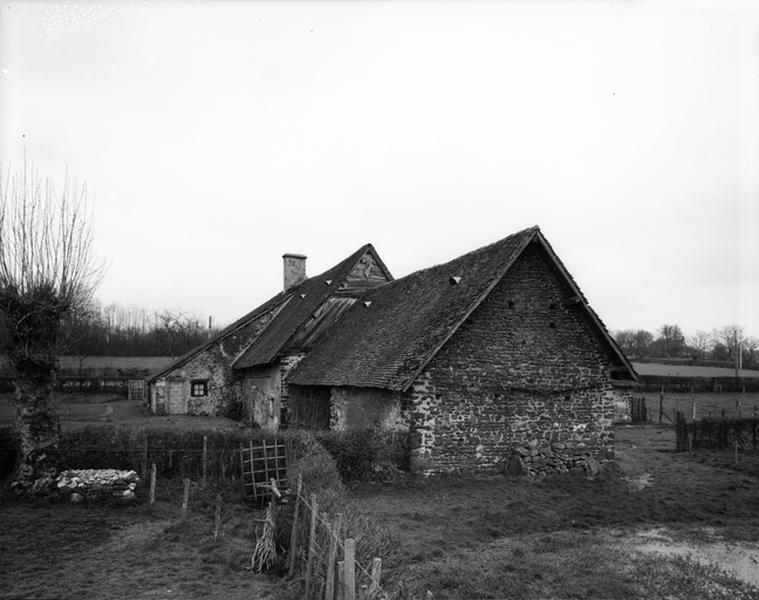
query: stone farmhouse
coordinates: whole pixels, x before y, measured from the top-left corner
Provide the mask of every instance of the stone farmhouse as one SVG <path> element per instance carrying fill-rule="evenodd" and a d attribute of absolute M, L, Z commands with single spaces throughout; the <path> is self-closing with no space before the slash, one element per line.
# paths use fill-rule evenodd
<path fill-rule="evenodd" d="M 414 470 L 429 473 L 468 469 L 506 468 L 531 472 L 561 471 L 613 457 L 615 403 L 638 377 L 540 230 L 535 226 L 446 263 L 394 280 L 372 246 L 365 246 L 321 276 L 305 279 L 304 257 L 285 254 L 285 290 L 150 380 L 151 401 L 154 412 L 214 412 L 238 394 L 251 417 L 263 427 L 276 428 L 282 424 L 315 429 L 374 429 L 412 432 L 411 463 Z"/>

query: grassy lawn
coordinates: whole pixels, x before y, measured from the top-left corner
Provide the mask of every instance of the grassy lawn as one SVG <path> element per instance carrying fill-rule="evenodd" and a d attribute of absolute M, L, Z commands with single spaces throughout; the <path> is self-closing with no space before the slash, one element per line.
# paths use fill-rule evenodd
<path fill-rule="evenodd" d="M 159 416 L 151 414 L 149 410 L 138 402 L 130 401 L 121 395 L 109 393 L 100 394 L 72 393 L 54 393 L 62 428 L 65 430 L 96 424 L 116 424 L 128 427 L 155 428 L 176 427 L 186 429 L 236 430 L 239 424 L 234 420 L 221 417 L 205 417 L 181 415 Z M 12 393 L 0 394 L 0 427 L 8 427 L 14 424 L 16 410 Z"/>
<path fill-rule="evenodd" d="M 715 550 L 726 541 L 759 558 L 759 496 L 756 492 L 759 472 L 739 472 L 699 461 L 699 456 L 673 453 L 674 437 L 670 430 L 650 426 L 619 429 L 619 473 L 593 480 L 568 475 L 512 482 L 501 478 L 466 480 L 449 478 L 426 482 L 404 482 L 389 486 L 364 486 L 353 491 L 357 502 L 367 514 L 387 524 L 399 542 L 401 567 L 396 575 L 409 598 L 422 598 L 427 589 L 433 591 L 435 599 L 476 598 L 544 599 L 553 598 L 629 599 L 638 598 L 759 598 L 759 588 L 753 588 L 709 565 L 709 551 L 724 568 L 731 566 Z M 687 553 L 677 551 L 683 546 L 706 551 L 707 560 L 687 560 Z M 651 531 L 656 529 L 662 552 L 648 551 Z M 644 487 L 635 484 L 642 481 L 651 483 Z"/>
<path fill-rule="evenodd" d="M 690 600 L 759 598 L 759 457 L 745 455 L 737 467 L 727 453 L 674 453 L 674 435 L 670 429 L 650 425 L 618 427 L 617 466 L 596 480 L 571 475 L 533 479 L 475 478 L 403 479 L 390 484 L 362 485 L 350 491 L 359 510 L 388 527 L 395 540 L 395 556 L 388 558 L 382 584 L 402 599 L 422 599 L 430 589 L 436 599 L 498 598 L 532 600 L 559 598 L 609 600 L 658 598 Z M 27 504 L 8 499 L 0 508 L 0 597 L 140 599 L 167 598 L 271 598 L 281 590 L 274 580 L 246 572 L 254 542 L 252 517 L 239 502 L 237 490 L 225 489 L 224 529 L 220 542 L 213 543 L 212 500 L 217 490 L 193 487 L 190 518 L 183 522 L 179 515 L 181 481 L 159 481 L 159 502 L 152 509 L 144 504 L 127 507 Z"/>
<path fill-rule="evenodd" d="M 189 517 L 183 521 L 180 517 L 181 482 L 160 482 L 157 505 L 113 506 L 60 504 L 54 505 L 22 503 L 7 499 L 0 508 L 0 598 L 157 599 L 172 598 L 253 600 L 270 597 L 276 582 L 266 576 L 253 574 L 247 570 L 255 538 L 250 514 L 236 501 L 239 495 L 235 490 L 226 490 L 223 533 L 216 544 L 213 539 L 213 499 L 216 491 L 194 487 L 191 496 Z"/>

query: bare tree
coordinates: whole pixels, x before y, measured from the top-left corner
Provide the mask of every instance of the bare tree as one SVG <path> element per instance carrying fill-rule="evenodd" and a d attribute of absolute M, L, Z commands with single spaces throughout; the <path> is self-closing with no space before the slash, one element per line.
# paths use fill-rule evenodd
<path fill-rule="evenodd" d="M 685 344 L 685 340 L 680 327 L 676 324 L 663 324 L 658 330 L 659 336 L 656 341 L 661 347 L 661 351 L 664 357 L 673 357 L 680 356 Z"/>
<path fill-rule="evenodd" d="M 103 267 L 93 257 L 93 232 L 86 208 L 86 187 L 66 178 L 61 190 L 56 193 L 50 180 L 40 178 L 36 171 L 25 162 L 21 171 L 9 177 L 0 171 L 0 315 L 8 332 L 7 351 L 14 373 L 17 414 L 16 425 L 20 442 L 20 459 L 11 485 L 17 492 L 31 494 L 45 491 L 54 482 L 59 466 L 58 454 L 59 424 L 51 394 L 56 379 L 57 357 L 62 341 L 64 320 L 76 307 L 88 304 L 102 275 Z"/>
<path fill-rule="evenodd" d="M 701 330 L 697 330 L 694 335 L 688 337 L 688 344 L 695 352 L 697 359 L 703 358 L 713 345 L 713 338 L 707 331 Z"/>

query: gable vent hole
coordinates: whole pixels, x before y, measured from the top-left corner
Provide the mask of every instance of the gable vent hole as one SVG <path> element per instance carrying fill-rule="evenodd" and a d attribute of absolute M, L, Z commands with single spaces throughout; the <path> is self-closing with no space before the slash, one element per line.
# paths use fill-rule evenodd
<path fill-rule="evenodd" d="M 450 286 L 451 285 L 458 285 L 460 282 L 462 278 L 459 276 L 451 276 L 449 279 Z"/>

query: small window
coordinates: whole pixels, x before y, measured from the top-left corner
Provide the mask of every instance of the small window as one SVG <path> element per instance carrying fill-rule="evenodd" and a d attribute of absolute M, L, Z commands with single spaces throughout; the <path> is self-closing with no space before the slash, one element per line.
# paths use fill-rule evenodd
<path fill-rule="evenodd" d="M 191 396 L 193 397 L 206 396 L 208 392 L 208 384 L 207 380 L 193 380 L 191 383 Z"/>

